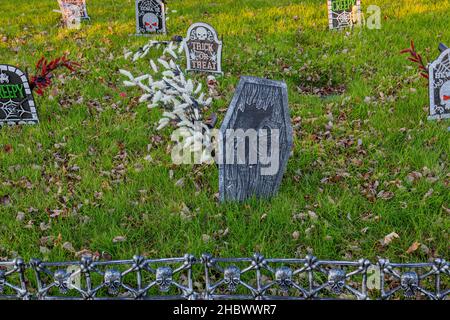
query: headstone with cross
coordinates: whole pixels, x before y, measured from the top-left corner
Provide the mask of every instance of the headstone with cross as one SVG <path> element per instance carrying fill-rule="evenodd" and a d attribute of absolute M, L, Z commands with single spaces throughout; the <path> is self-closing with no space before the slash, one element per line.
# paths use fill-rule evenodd
<path fill-rule="evenodd" d="M 136 20 L 136 31 L 137 35 L 166 34 L 166 26 L 165 5 L 162 0 L 135 0 Z"/>
<path fill-rule="evenodd" d="M 248 77 L 242 77 L 237 88 L 220 130 L 218 158 L 219 166 L 219 192 L 221 201 L 243 201 L 252 197 L 263 198 L 270 198 L 277 193 L 288 162 L 293 143 L 293 132 L 289 113 L 287 87 L 285 83 L 258 78 Z"/>
<path fill-rule="evenodd" d="M 187 36 L 184 42 L 187 64 L 187 71 L 192 71 L 214 73 L 222 74 L 222 43 L 218 38 L 217 33 L 213 27 L 205 23 L 193 23 L 188 30 Z"/>
<path fill-rule="evenodd" d="M 17 124 L 35 124 L 39 122 L 36 110 L 36 108 L 29 82 L 26 74 L 17 68 L 9 65 L 0 65 L 0 125 L 8 124 L 12 125 Z"/>
<path fill-rule="evenodd" d="M 328 11 L 329 29 L 341 29 L 349 27 L 356 23 L 358 18 L 361 13 L 361 0 L 327 0 Z"/>
<path fill-rule="evenodd" d="M 440 43 L 439 49 L 441 53 L 437 59 L 429 65 L 429 87 L 430 109 L 429 120 L 439 119 L 450 118 L 450 48 Z"/>

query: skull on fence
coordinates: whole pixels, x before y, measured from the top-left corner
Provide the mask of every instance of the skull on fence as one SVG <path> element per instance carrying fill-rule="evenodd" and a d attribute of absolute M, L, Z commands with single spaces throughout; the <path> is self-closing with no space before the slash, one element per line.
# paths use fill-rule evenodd
<path fill-rule="evenodd" d="M 173 281 L 173 272 L 171 268 L 169 267 L 158 267 L 156 271 L 156 283 L 159 287 L 160 292 L 168 292 Z"/>
<path fill-rule="evenodd" d="M 400 281 L 401 283 L 401 287 L 404 292 L 405 297 L 410 298 L 414 297 L 416 292 L 416 288 L 417 288 L 419 283 L 419 279 L 417 273 L 415 272 L 409 271 L 411 272 L 404 272 L 401 277 Z"/>
<path fill-rule="evenodd" d="M 279 285 L 282 292 L 287 292 L 292 285 L 292 277 L 293 273 L 291 269 L 288 267 L 281 267 L 276 270 L 275 275 L 276 283 Z"/>
<path fill-rule="evenodd" d="M 67 294 L 67 293 L 69 289 L 69 282 L 70 274 L 68 273 L 64 270 L 57 270 L 54 274 L 54 283 L 55 285 L 59 290 L 61 294 Z"/>
<path fill-rule="evenodd" d="M 224 283 L 228 286 L 228 290 L 231 292 L 235 292 L 237 287 L 240 283 L 240 279 L 241 273 L 240 269 L 235 266 L 229 266 L 231 267 L 227 267 L 224 271 Z"/>
<path fill-rule="evenodd" d="M 107 270 L 104 275 L 104 283 L 108 289 L 108 293 L 112 295 L 116 295 L 119 291 L 120 288 L 122 284 L 122 277 L 120 272 L 116 270 Z"/>
<path fill-rule="evenodd" d="M 328 272 L 328 281 L 331 291 L 336 294 L 341 294 L 343 290 L 345 285 L 346 275 L 345 271 L 340 269 L 333 269 Z"/>

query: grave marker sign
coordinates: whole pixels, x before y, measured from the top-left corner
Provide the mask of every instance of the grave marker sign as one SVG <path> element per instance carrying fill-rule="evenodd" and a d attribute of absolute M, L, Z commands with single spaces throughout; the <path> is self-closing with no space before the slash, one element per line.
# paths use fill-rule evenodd
<path fill-rule="evenodd" d="M 62 15 L 63 20 L 65 25 L 69 26 L 74 23 L 74 20 L 78 20 L 84 19 L 89 20 L 90 18 L 87 12 L 86 0 L 58 0 L 58 2 Z"/>
<path fill-rule="evenodd" d="M 222 43 L 218 38 L 217 33 L 213 27 L 205 23 L 193 23 L 188 30 L 186 39 L 185 40 L 185 48 L 187 64 L 187 71 L 193 71 L 215 73 L 222 74 L 222 68 L 221 64 L 222 54 Z"/>
<path fill-rule="evenodd" d="M 258 198 L 268 198 L 274 196 L 277 192 L 284 174 L 293 143 L 293 134 L 288 107 L 288 97 L 286 83 L 251 77 L 242 77 L 239 84 L 220 130 L 219 149 L 218 155 L 219 159 L 219 192 L 221 201 L 243 201 L 254 196 Z"/>
<path fill-rule="evenodd" d="M 160 0 L 136 0 L 136 33 L 139 35 L 164 34 L 166 33 L 166 27 L 165 6 L 164 2 Z"/>
<path fill-rule="evenodd" d="M 361 0 L 327 0 L 328 9 L 329 27 L 331 29 L 340 29 L 352 26 L 355 18 L 361 14 Z"/>
<path fill-rule="evenodd" d="M 0 65 L 0 125 L 9 124 L 35 124 L 39 122 L 32 93 L 28 80 L 27 75 L 19 69 L 15 67 L 7 65 Z"/>
<path fill-rule="evenodd" d="M 433 62 L 429 65 L 429 84 L 430 106 L 430 114 L 428 118 L 430 120 L 446 118 L 450 118 L 450 48 L 441 47 L 443 50 L 438 59 Z"/>

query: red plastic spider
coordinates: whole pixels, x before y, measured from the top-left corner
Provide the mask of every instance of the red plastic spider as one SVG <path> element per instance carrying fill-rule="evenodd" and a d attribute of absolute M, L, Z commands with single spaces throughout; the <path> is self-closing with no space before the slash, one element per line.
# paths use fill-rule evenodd
<path fill-rule="evenodd" d="M 37 73 L 30 78 L 30 83 L 31 89 L 35 91 L 38 95 L 43 95 L 45 89 L 51 85 L 53 76 L 52 72 L 61 67 L 64 67 L 73 72 L 76 68 L 80 66 L 80 64 L 73 62 L 66 58 L 66 56 L 62 56 L 49 62 L 43 57 L 37 62 L 36 67 Z"/>

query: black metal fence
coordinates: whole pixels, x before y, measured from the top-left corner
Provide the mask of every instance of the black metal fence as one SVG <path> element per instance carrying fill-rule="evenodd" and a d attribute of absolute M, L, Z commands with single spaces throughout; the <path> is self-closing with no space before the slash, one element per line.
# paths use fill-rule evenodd
<path fill-rule="evenodd" d="M 373 265 L 367 258 L 352 262 L 319 260 L 313 256 L 307 256 L 303 259 L 270 259 L 257 254 L 250 258 L 216 258 L 206 253 L 199 258 L 186 254 L 183 258 L 149 259 L 137 255 L 130 260 L 106 261 L 95 261 L 90 257 L 83 257 L 80 261 L 68 262 L 45 262 L 35 259 L 27 263 L 22 259 L 18 258 L 12 261 L 0 262 L 0 299 L 38 299 L 42 300 L 67 299 L 99 300 L 106 299 L 140 299 L 144 300 L 175 299 L 203 300 L 250 299 L 263 300 L 274 299 L 293 300 L 316 299 L 421 299 L 444 300 L 449 298 L 449 263 L 440 258 L 428 263 L 392 263 L 382 258 Z"/>

